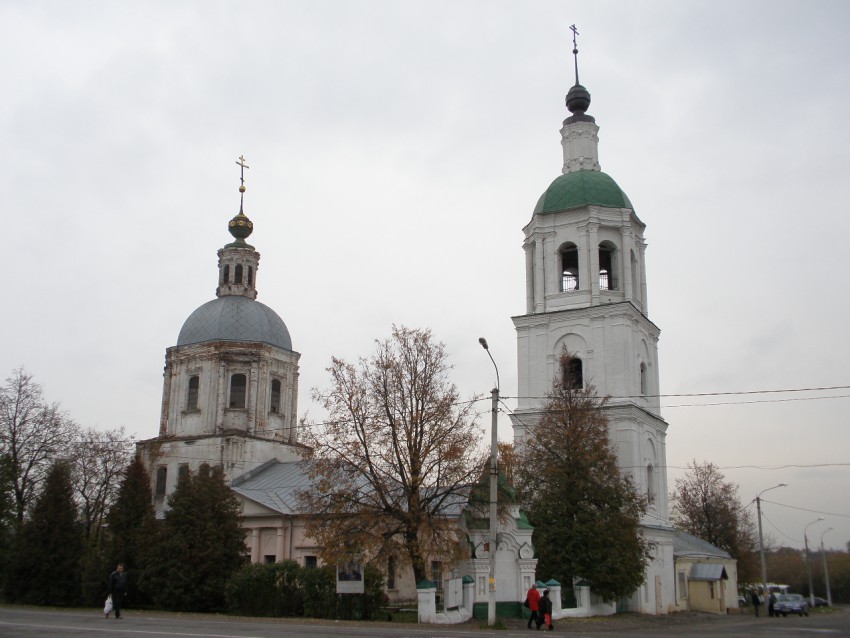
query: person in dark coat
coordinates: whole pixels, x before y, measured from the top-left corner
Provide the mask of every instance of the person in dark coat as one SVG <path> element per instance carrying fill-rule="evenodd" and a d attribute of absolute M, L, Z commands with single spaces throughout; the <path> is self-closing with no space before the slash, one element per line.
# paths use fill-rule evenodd
<path fill-rule="evenodd" d="M 546 625 L 549 631 L 553 631 L 552 616 L 552 602 L 549 596 L 549 591 L 547 588 L 544 592 L 539 604 L 541 614 L 543 621 Z M 538 630 L 540 625 L 538 623 Z"/>
<path fill-rule="evenodd" d="M 751 599 L 754 609 L 755 616 L 759 618 L 759 608 L 761 604 L 761 600 L 759 594 L 757 590 L 753 589 L 751 593 Z"/>
<path fill-rule="evenodd" d="M 109 576 L 109 593 L 112 597 L 113 605 L 113 609 L 115 613 L 115 619 L 121 619 L 121 610 L 127 589 L 127 578 L 124 572 L 124 565 L 119 563 L 116 570 Z"/>
<path fill-rule="evenodd" d="M 528 623 L 528 627 L 530 630 L 532 621 L 536 623 L 536 628 L 539 629 L 543 621 L 539 613 L 540 594 L 537 588 L 536 584 L 532 584 L 527 595 L 528 607 L 530 611 L 530 617 Z"/>
<path fill-rule="evenodd" d="M 771 592 L 768 601 L 768 607 L 769 617 L 773 617 L 777 615 L 774 609 L 776 601 L 777 603 L 777 598 L 774 592 Z"/>

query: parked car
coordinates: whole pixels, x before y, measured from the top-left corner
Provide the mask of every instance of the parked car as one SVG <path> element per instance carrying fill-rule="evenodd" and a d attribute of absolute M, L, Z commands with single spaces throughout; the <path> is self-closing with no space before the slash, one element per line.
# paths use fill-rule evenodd
<path fill-rule="evenodd" d="M 809 604 L 803 596 L 799 594 L 778 594 L 776 602 L 774 606 L 774 612 L 776 615 L 780 614 L 785 618 L 789 613 L 803 616 L 808 616 Z"/>
<path fill-rule="evenodd" d="M 814 600 L 814 606 L 817 607 L 825 606 L 829 606 L 829 604 L 827 600 L 823 598 L 815 596 L 813 600 Z"/>

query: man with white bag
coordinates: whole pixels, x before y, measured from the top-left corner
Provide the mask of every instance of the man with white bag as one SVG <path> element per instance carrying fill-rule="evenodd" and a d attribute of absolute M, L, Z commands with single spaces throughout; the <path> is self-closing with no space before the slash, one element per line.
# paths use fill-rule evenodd
<path fill-rule="evenodd" d="M 120 620 L 123 601 L 127 588 L 127 578 L 124 573 L 124 567 L 123 563 L 119 563 L 115 572 L 112 573 L 109 578 L 109 591 L 112 609 L 115 613 L 115 618 Z M 109 606 L 109 599 L 107 599 L 106 607 L 104 609 L 104 614 L 108 617 L 109 613 L 106 608 Z"/>

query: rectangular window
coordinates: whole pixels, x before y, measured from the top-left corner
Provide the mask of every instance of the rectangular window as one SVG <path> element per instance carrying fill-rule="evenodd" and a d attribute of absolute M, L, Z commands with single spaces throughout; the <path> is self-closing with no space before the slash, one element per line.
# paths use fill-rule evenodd
<path fill-rule="evenodd" d="M 187 395 L 187 401 L 186 410 L 198 410 L 199 376 L 192 376 L 189 380 Z"/>
<path fill-rule="evenodd" d="M 687 598 L 686 573 L 681 571 L 678 574 L 678 590 L 679 588 L 678 597 L 681 600 Z"/>
<path fill-rule="evenodd" d="M 181 463 L 178 468 L 178 481 L 185 480 L 189 475 L 189 465 L 186 463 Z"/>
<path fill-rule="evenodd" d="M 271 393 L 270 412 L 275 413 L 280 413 L 281 382 L 277 379 L 273 379 L 271 385 Z"/>
<path fill-rule="evenodd" d="M 159 466 L 156 473 L 155 496 L 160 497 L 165 496 L 166 490 L 167 467 L 163 466 Z"/>
<path fill-rule="evenodd" d="M 387 589 L 392 590 L 396 588 L 396 561 L 394 557 L 389 557 L 387 564 Z"/>
<path fill-rule="evenodd" d="M 246 406 L 246 392 L 247 380 L 245 374 L 234 374 L 231 378 L 229 407 L 235 409 L 244 409 Z"/>
<path fill-rule="evenodd" d="M 304 568 L 317 568 L 317 556 L 304 556 Z"/>
<path fill-rule="evenodd" d="M 274 555 L 264 555 L 264 562 L 267 564 L 272 564 L 276 562 L 276 556 Z"/>
<path fill-rule="evenodd" d="M 437 591 L 439 592 L 443 590 L 442 570 L 442 563 L 439 561 L 432 561 L 431 566 L 431 580 L 435 583 Z"/>

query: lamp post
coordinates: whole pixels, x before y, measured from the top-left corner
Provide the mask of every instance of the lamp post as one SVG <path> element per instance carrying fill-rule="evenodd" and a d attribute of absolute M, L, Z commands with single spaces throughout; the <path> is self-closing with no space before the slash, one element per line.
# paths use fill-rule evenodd
<path fill-rule="evenodd" d="M 806 557 L 806 564 L 808 576 L 810 602 L 810 606 L 814 607 L 814 599 L 811 567 L 810 554 L 807 539 L 807 528 L 825 519 L 821 516 L 804 527 L 804 541 Z"/>
<path fill-rule="evenodd" d="M 829 577 L 827 567 L 827 560 L 824 548 L 823 537 L 827 532 L 832 530 L 835 528 L 829 527 L 821 534 L 821 550 L 822 556 L 825 582 L 827 598 L 827 603 L 831 608 L 832 604 L 831 593 L 829 581 Z"/>
<path fill-rule="evenodd" d="M 760 556 L 761 561 L 762 581 L 763 588 L 762 591 L 764 595 L 769 597 L 769 592 L 767 588 L 767 576 L 763 537 L 762 526 L 761 503 L 761 494 L 776 488 L 788 486 L 788 483 L 779 483 L 779 484 L 766 489 L 758 493 L 755 499 L 757 507 L 757 511 L 759 538 Z"/>
<path fill-rule="evenodd" d="M 496 373 L 496 386 L 491 392 L 492 403 L 490 473 L 490 524 L 488 596 L 488 626 L 494 626 L 496 621 L 496 586 L 495 561 L 497 537 L 497 492 L 498 470 L 498 449 L 497 420 L 500 385 L 498 368 L 489 350 L 488 344 L 485 338 L 481 337 L 478 341 L 485 350 L 493 363 Z"/>

